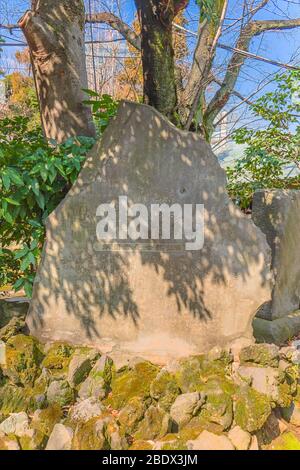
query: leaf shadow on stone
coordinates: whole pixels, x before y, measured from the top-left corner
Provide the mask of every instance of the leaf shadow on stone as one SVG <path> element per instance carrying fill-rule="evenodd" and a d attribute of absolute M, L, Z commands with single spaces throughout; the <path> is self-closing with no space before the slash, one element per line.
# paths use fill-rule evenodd
<path fill-rule="evenodd" d="M 89 155 L 76 183 L 67 196 L 47 220 L 47 238 L 41 263 L 34 287 L 34 299 L 29 317 L 30 322 L 34 329 L 43 329 L 45 315 L 48 309 L 64 309 L 70 317 L 79 320 L 88 337 L 101 337 L 102 333 L 97 324 L 99 317 L 109 316 L 116 320 L 126 317 L 138 330 L 141 318 L 141 304 L 135 293 L 140 290 L 150 291 L 154 276 L 160 276 L 160 284 L 153 284 L 153 297 L 163 295 L 174 300 L 176 308 L 168 313 L 174 317 L 186 311 L 201 322 L 207 323 L 213 320 L 213 312 L 206 299 L 208 281 L 211 286 L 210 305 L 227 305 L 223 295 L 224 290 L 238 279 L 236 296 L 243 297 L 243 292 L 238 292 L 240 286 L 246 285 L 251 277 L 258 276 L 257 286 L 262 289 L 269 284 L 269 253 L 263 234 L 230 201 L 225 188 L 226 178 L 210 148 L 199 136 L 178 130 L 150 107 L 122 101 L 118 114 Z M 152 249 L 143 249 L 143 241 L 126 245 L 120 242 L 114 252 L 111 246 L 99 245 L 96 238 L 97 212 L 98 204 L 116 202 L 121 195 L 128 197 L 128 202 L 145 204 L 149 209 L 151 204 L 160 203 L 205 204 L 205 242 L 202 251 L 171 250 L 169 240 L 160 241 L 158 250 L 156 242 L 152 241 Z M 149 302 L 149 295 L 142 301 Z"/>

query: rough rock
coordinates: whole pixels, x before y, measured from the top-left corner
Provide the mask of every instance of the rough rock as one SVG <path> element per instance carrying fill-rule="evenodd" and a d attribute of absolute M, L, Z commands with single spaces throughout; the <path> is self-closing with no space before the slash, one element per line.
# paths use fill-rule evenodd
<path fill-rule="evenodd" d="M 279 388 L 280 380 L 280 370 L 269 367 L 262 367 L 240 366 L 237 372 L 240 376 L 244 378 L 249 379 L 252 386 L 255 390 L 270 397 L 276 403 L 280 398 L 280 392 Z"/>
<path fill-rule="evenodd" d="M 217 435 L 207 431 L 203 431 L 196 440 L 192 440 L 187 442 L 188 449 L 191 450 L 235 450 L 234 446 L 228 438 L 224 435 Z"/>
<path fill-rule="evenodd" d="M 113 378 L 111 384 L 111 392 L 105 402 L 106 404 L 110 405 L 115 409 L 119 410 L 125 406 L 133 397 L 140 397 L 145 398 L 150 397 L 150 388 L 151 384 L 157 375 L 159 370 L 160 369 L 149 362 L 145 361 L 139 363 L 132 369 L 128 369 L 126 368 L 116 373 Z"/>
<path fill-rule="evenodd" d="M 72 443 L 72 450 L 99 450 L 108 449 L 109 447 L 106 435 L 106 431 L 107 423 L 103 418 L 96 417 L 91 419 L 84 423 L 79 423 L 76 427 Z"/>
<path fill-rule="evenodd" d="M 112 351 L 145 357 L 155 362 L 208 350 L 215 345 L 224 346 L 239 337 L 252 338 L 251 322 L 260 306 L 271 300 L 270 250 L 262 233 L 230 200 L 226 192 L 226 177 L 210 147 L 199 135 L 178 130 L 152 107 L 122 101 L 117 115 L 89 155 L 75 184 L 61 204 L 51 214 L 46 223 L 47 232 L 43 255 L 35 281 L 33 296 L 27 320 L 31 333 L 44 340 L 57 340 L 97 346 L 99 350 Z M 150 212 L 153 203 L 204 205 L 204 247 L 194 251 L 187 250 L 186 240 L 160 240 L 136 240 L 132 243 L 118 239 L 106 242 L 97 239 L 96 227 L 99 220 L 96 215 L 99 204 L 117 203 L 120 196 L 128 197 L 129 204 L 144 204 Z"/>
<path fill-rule="evenodd" d="M 69 405 L 74 402 L 75 396 L 74 391 L 66 380 L 56 380 L 51 382 L 47 390 L 47 399 L 50 404 L 58 403 L 61 407 Z"/>
<path fill-rule="evenodd" d="M 70 428 L 60 423 L 59 423 L 54 426 L 54 427 L 47 444 L 46 449 L 47 450 L 54 450 L 58 451 L 67 450 L 71 450 L 72 441 L 73 437 L 73 430 Z"/>
<path fill-rule="evenodd" d="M 0 340 L 7 342 L 11 337 L 15 336 L 20 333 L 25 329 L 25 321 L 23 318 L 17 317 L 13 317 L 9 322 L 7 325 L 3 326 L 0 330 Z"/>
<path fill-rule="evenodd" d="M 145 415 L 139 426 L 134 438 L 139 439 L 153 440 L 164 436 L 170 432 L 171 432 L 172 423 L 169 415 L 163 410 L 158 407 L 150 406 L 145 413 Z"/>
<path fill-rule="evenodd" d="M 262 366 L 273 367 L 277 367 L 279 362 L 279 349 L 276 345 L 272 344 L 255 344 L 242 349 L 240 353 L 240 360 L 241 364 L 245 364 L 250 363 L 258 364 Z"/>
<path fill-rule="evenodd" d="M 122 434 L 127 435 L 132 435 L 137 429 L 138 425 L 143 418 L 146 410 L 146 406 L 143 398 L 139 397 L 133 397 L 124 408 L 122 408 L 118 416 L 118 421 L 120 424 Z"/>
<path fill-rule="evenodd" d="M 218 425 L 218 429 L 222 431 L 229 429 L 231 427 L 233 420 L 233 403 L 232 398 L 236 391 L 236 385 L 230 380 L 225 377 L 217 377 L 213 378 L 210 378 L 201 388 L 203 396 L 207 397 L 198 417 L 206 429 L 210 422 Z"/>
<path fill-rule="evenodd" d="M 295 426 L 300 427 L 300 404 L 298 403 L 292 403 L 290 406 L 281 410 L 282 415 L 285 420 Z"/>
<path fill-rule="evenodd" d="M 6 325 L 15 317 L 17 317 L 21 319 L 25 319 L 25 317 L 28 311 L 29 305 L 29 300 L 24 298 L 18 297 L 8 299 L 0 299 L 0 329 Z"/>
<path fill-rule="evenodd" d="M 42 435 L 48 437 L 50 436 L 55 425 L 62 419 L 63 415 L 61 408 L 58 404 L 54 404 L 42 410 L 37 410 L 34 412 L 31 424 L 31 428 L 33 429 Z"/>
<path fill-rule="evenodd" d="M 71 387 L 75 387 L 82 383 L 86 378 L 91 370 L 96 360 L 100 355 L 97 351 L 93 350 L 79 350 L 81 351 L 75 352 L 70 362 L 68 372 L 67 379 Z"/>
<path fill-rule="evenodd" d="M 205 402 L 205 395 L 198 392 L 191 393 L 183 394 L 177 397 L 170 410 L 170 415 L 174 422 L 175 422 L 179 429 L 181 428 L 189 422 L 193 416 L 200 412 L 201 407 Z"/>
<path fill-rule="evenodd" d="M 233 427 L 228 433 L 228 437 L 232 443 L 234 447 L 238 450 L 248 450 L 250 446 L 252 438 L 251 434 L 245 431 L 238 426 Z"/>
<path fill-rule="evenodd" d="M 8 376 L 13 383 L 25 385 L 32 385 L 40 372 L 40 367 L 43 357 L 42 347 L 38 341 L 31 337 L 20 334 L 9 339 L 6 343 L 6 365 L 3 369 L 4 373 Z"/>
<path fill-rule="evenodd" d="M 53 344 L 52 344 L 47 348 L 46 355 L 42 363 L 42 367 L 50 370 L 52 375 L 59 376 L 66 375 L 74 350 L 70 345 L 58 342 Z"/>
<path fill-rule="evenodd" d="M 287 430 L 287 425 L 283 421 L 279 419 L 275 412 L 273 411 L 262 428 L 258 431 L 256 435 L 258 439 L 260 446 L 264 445 L 268 445 L 283 433 Z"/>
<path fill-rule="evenodd" d="M 245 385 L 240 388 L 235 404 L 234 417 L 236 424 L 240 426 L 242 429 L 251 433 L 255 432 L 262 428 L 271 413 L 271 407 L 270 400 L 268 397 Z"/>
<path fill-rule="evenodd" d="M 175 376 L 170 374 L 166 369 L 162 369 L 152 383 L 150 387 L 150 393 L 151 397 L 158 401 L 161 408 L 169 412 L 172 405 L 177 397 L 181 393 L 177 382 Z"/>
<path fill-rule="evenodd" d="M 250 443 L 249 451 L 258 451 L 259 449 L 258 440 L 256 436 L 252 436 L 251 445 Z"/>
<path fill-rule="evenodd" d="M 97 360 L 94 366 L 86 379 L 81 385 L 78 393 L 80 398 L 85 399 L 91 397 L 97 398 L 101 401 L 105 397 L 110 386 L 112 378 L 114 366 L 112 359 L 105 355 L 104 355 L 99 359 Z"/>
<path fill-rule="evenodd" d="M 72 406 L 69 410 L 69 420 L 72 422 L 86 422 L 93 418 L 98 417 L 102 414 L 104 410 L 104 406 L 96 400 L 92 398 L 90 398 L 79 402 Z"/>
<path fill-rule="evenodd" d="M 18 443 L 16 438 L 6 436 L 2 433 L 0 433 L 0 451 L 7 451 L 11 450 L 13 451 L 20 450 L 20 447 Z"/>
<path fill-rule="evenodd" d="M 28 434 L 29 432 L 29 420 L 27 415 L 24 411 L 19 413 L 13 413 L 6 419 L 0 423 L 0 432 L 2 432 L 7 435 L 11 434 L 17 436 L 17 437 L 21 437 Z"/>
<path fill-rule="evenodd" d="M 253 199 L 252 216 L 254 222 L 266 235 L 268 243 L 272 250 L 272 268 L 274 275 L 275 282 L 272 294 L 272 301 L 265 305 L 258 315 L 267 320 L 274 320 L 278 318 L 283 317 L 299 309 L 300 301 L 300 262 L 299 243 L 300 221 L 300 191 L 292 190 L 262 190 L 256 192 Z"/>

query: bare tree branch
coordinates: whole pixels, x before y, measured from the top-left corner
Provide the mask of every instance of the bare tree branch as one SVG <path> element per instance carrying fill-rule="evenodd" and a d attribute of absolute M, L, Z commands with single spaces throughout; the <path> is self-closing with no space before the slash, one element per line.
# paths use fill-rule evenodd
<path fill-rule="evenodd" d="M 107 12 L 103 12 L 101 13 L 86 14 L 86 22 L 91 23 L 102 23 L 106 24 L 112 28 L 120 33 L 132 46 L 141 51 L 141 37 L 137 34 L 135 32 L 131 27 L 115 15 L 111 13 Z"/>

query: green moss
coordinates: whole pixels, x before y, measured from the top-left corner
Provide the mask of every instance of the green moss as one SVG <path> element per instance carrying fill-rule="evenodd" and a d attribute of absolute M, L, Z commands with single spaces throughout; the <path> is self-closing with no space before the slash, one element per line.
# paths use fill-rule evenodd
<path fill-rule="evenodd" d="M 272 450 L 300 450 L 300 441 L 298 437 L 292 432 L 286 432 L 283 434 L 273 442 L 272 446 Z"/>
<path fill-rule="evenodd" d="M 166 443 L 162 445 L 161 450 L 167 450 L 171 451 L 178 450 L 187 450 L 187 444 L 183 441 L 178 438 L 174 440 Z"/>
<path fill-rule="evenodd" d="M 33 429 L 41 434 L 49 437 L 55 425 L 55 424 L 59 423 L 63 416 L 61 408 L 58 404 L 54 404 L 42 410 L 39 410 L 34 414 L 31 426 Z"/>
<path fill-rule="evenodd" d="M 133 397 L 125 407 L 121 410 L 119 415 L 118 420 L 120 424 L 120 429 L 121 435 L 132 435 L 137 429 L 138 425 L 143 418 L 146 410 L 146 407 L 143 398 L 139 397 Z"/>
<path fill-rule="evenodd" d="M 167 411 L 169 411 L 177 396 L 181 393 L 177 383 L 175 376 L 169 373 L 165 370 L 161 370 L 150 386 L 150 391 L 152 399 L 153 398 L 159 402 L 160 407 Z"/>
<path fill-rule="evenodd" d="M 48 351 L 42 363 L 42 367 L 52 370 L 50 371 L 54 374 L 66 373 L 68 369 L 72 356 L 74 352 L 74 348 L 72 346 L 62 343 L 58 342 L 53 344 Z"/>
<path fill-rule="evenodd" d="M 19 387 L 9 384 L 7 384 L 0 388 L 0 413 L 6 416 L 12 413 L 17 413 L 22 411 L 26 411 L 29 405 L 29 401 L 30 397 L 25 392 L 24 388 Z"/>
<path fill-rule="evenodd" d="M 76 428 L 72 444 L 72 450 L 105 450 L 109 449 L 109 444 L 106 438 L 105 433 L 105 426 L 102 418 L 97 417 L 91 419 L 85 423 L 80 423 Z"/>
<path fill-rule="evenodd" d="M 16 384 L 29 385 L 33 385 L 34 381 L 41 371 L 40 366 L 44 356 L 43 355 L 41 344 L 34 338 L 20 334 L 9 339 L 6 344 L 6 366 L 4 371 L 7 376 Z"/>
<path fill-rule="evenodd" d="M 115 409 L 119 410 L 127 404 L 134 397 L 140 397 L 145 398 L 150 395 L 150 386 L 160 369 L 149 362 L 138 363 L 131 371 L 127 369 L 120 372 L 116 373 L 111 384 L 111 392 L 105 402 L 105 404 L 110 405 Z"/>
<path fill-rule="evenodd" d="M 252 433 L 261 429 L 267 420 L 271 413 L 271 405 L 268 397 L 247 386 L 242 386 L 239 390 L 236 401 L 235 412 L 235 418 L 236 424 L 240 426 L 244 430 Z"/>
<path fill-rule="evenodd" d="M 240 360 L 241 364 L 254 363 L 262 366 L 277 367 L 279 363 L 279 350 L 277 346 L 269 344 L 254 344 L 242 349 L 240 353 Z"/>
<path fill-rule="evenodd" d="M 23 436 L 19 438 L 19 442 L 22 450 L 43 450 L 45 447 L 47 443 L 48 437 L 40 432 L 41 431 L 34 431 L 34 433 L 32 437 L 27 436 Z"/>
<path fill-rule="evenodd" d="M 140 439 L 153 440 L 158 439 L 164 436 L 170 432 L 170 424 L 169 415 L 166 414 L 164 410 L 154 406 L 150 406 L 147 410 L 144 417 L 139 426 L 137 431 L 134 436 L 136 439 Z"/>
<path fill-rule="evenodd" d="M 129 450 L 152 450 L 153 448 L 153 444 L 147 441 L 143 440 L 137 440 L 132 443 L 132 444 L 129 448 Z"/>

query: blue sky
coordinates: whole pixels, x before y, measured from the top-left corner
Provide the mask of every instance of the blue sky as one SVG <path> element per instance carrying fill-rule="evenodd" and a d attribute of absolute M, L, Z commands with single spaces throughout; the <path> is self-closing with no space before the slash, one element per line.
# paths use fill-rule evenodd
<path fill-rule="evenodd" d="M 273 32 L 265 33 L 252 41 L 250 51 L 257 54 L 285 63 L 290 62 L 293 56 L 293 63 L 300 66 L 300 28 L 289 31 Z M 247 60 L 241 72 L 236 88 L 243 96 L 248 96 L 255 90 L 259 81 L 272 79 L 272 74 L 283 71 L 280 68 L 253 60 Z M 300 17 L 300 0 L 294 0 L 290 2 L 286 0 L 270 0 L 267 7 L 256 15 L 255 19 L 276 19 Z M 29 0 L 0 0 L 0 23 L 16 22 L 30 4 Z M 229 7 L 225 23 L 225 27 L 235 22 L 241 15 L 241 0 L 229 0 Z M 197 31 L 197 21 L 199 10 L 194 0 L 190 0 L 189 6 L 186 12 L 188 23 L 187 27 L 193 31 Z M 133 0 L 121 0 L 121 11 L 124 21 L 131 22 L 135 12 Z M 6 48 L 2 54 L 1 64 L 9 73 L 13 55 L 18 48 Z M 235 28 L 223 35 L 222 42 L 229 45 L 234 45 L 240 24 L 237 24 Z M 103 4 L 110 6 L 112 4 L 116 5 L 118 2 L 111 0 L 91 0 L 92 9 L 96 11 L 103 11 Z M 221 66 L 230 53 L 219 50 L 217 55 L 216 64 Z M 14 42 L 22 40 L 21 32 L 15 31 L 13 36 L 4 39 L 8 42 Z M 192 35 L 189 39 L 189 43 L 191 54 L 196 40 Z M 274 85 L 270 83 L 261 93 L 271 89 Z M 219 74 L 221 78 L 225 67 L 222 66 Z M 9 32 L 1 30 L 8 37 Z M 245 119 L 248 119 L 247 112 Z"/>

